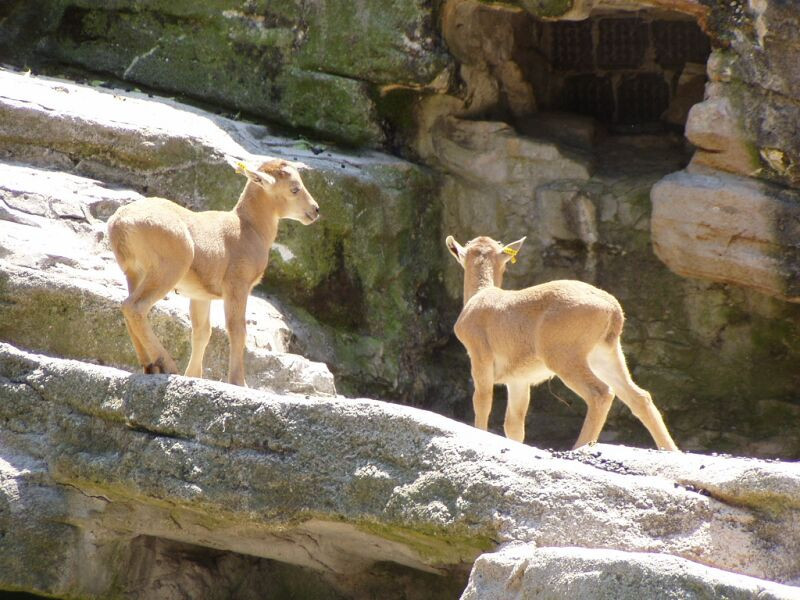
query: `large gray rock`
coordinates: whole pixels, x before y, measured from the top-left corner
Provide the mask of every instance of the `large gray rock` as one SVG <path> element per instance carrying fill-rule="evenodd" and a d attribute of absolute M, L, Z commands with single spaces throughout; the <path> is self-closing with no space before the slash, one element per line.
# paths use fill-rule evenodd
<path fill-rule="evenodd" d="M 567 598 L 580 598 L 586 600 L 637 600 L 643 598 L 652 598 L 682 600 L 703 600 L 709 598 L 724 598 L 730 600 L 748 600 L 754 598 L 773 600 L 795 600 L 800 597 L 800 588 L 782 585 L 705 566 L 672 556 L 579 548 L 538 548 L 528 545 L 519 545 L 479 557 L 473 568 L 468 586 L 461 600 L 527 600 Z"/>
<path fill-rule="evenodd" d="M 87 178 L 0 162 L 0 296 L 0 338 L 31 349 L 136 370 L 139 366 L 119 308 L 127 293 L 123 277 L 106 243 L 105 220 L 117 207 L 141 197 L 130 190 L 113 190 Z M 304 329 L 292 327 L 273 301 L 253 296 L 248 303 L 248 336 L 245 363 L 250 386 L 284 392 L 335 394 L 333 378 L 327 366 L 290 353 L 290 341 Z M 177 361 L 186 365 L 190 352 L 190 324 L 188 316 L 188 300 L 171 293 L 165 301 L 158 302 L 150 316 L 156 333 Z M 212 313 L 212 338 L 205 357 L 205 376 L 223 380 L 227 376 L 228 348 L 221 302 L 214 302 Z"/>
<path fill-rule="evenodd" d="M 716 171 L 696 171 L 671 174 L 652 187 L 653 212 L 651 222 L 654 249 L 659 257 L 674 271 L 683 276 L 704 278 L 751 288 L 763 293 L 794 302 L 800 301 L 800 256 L 796 242 L 800 217 L 800 194 L 784 188 Z"/>
<path fill-rule="evenodd" d="M 630 450 L 613 461 L 594 454 L 567 453 L 557 456 L 501 438 L 423 411 L 375 401 L 276 395 L 183 377 L 133 375 L 105 367 L 32 355 L 3 344 L 0 348 L 0 453 L 3 476 L 0 522 L 13 534 L 0 539 L 1 586 L 53 594 L 101 597 L 132 590 L 131 555 L 150 565 L 171 542 L 214 549 L 231 557 L 252 556 L 275 560 L 320 572 L 353 597 L 352 581 L 368 575 L 378 562 L 393 563 L 463 584 L 466 569 L 480 553 L 516 540 L 542 546 L 575 546 L 667 554 L 734 572 L 785 583 L 800 582 L 796 495 L 800 472 L 797 465 L 750 461 L 744 488 L 761 489 L 747 504 L 717 497 L 700 486 L 682 485 L 669 476 L 682 455 Z M 42 527 L 54 522 L 67 525 L 57 544 L 41 545 Z M 692 464 L 701 459 L 710 474 L 726 466 L 725 458 L 691 458 Z M 49 507 L 50 518 L 22 512 L 26 505 Z M 650 474 L 627 464 L 628 459 L 651 463 Z M 767 513 L 779 498 L 785 508 Z"/>
<path fill-rule="evenodd" d="M 184 0 L 129 0 L 110 3 L 93 0 L 38 0 L 34 2 L 11 0 L 4 8 L 4 17 L 0 25 L 0 51 L 23 64 L 50 62 L 81 67 L 139 85 L 181 94 L 311 132 L 320 138 L 340 140 L 353 145 L 378 145 L 386 139 L 376 93 L 379 86 L 398 83 L 413 86 L 428 85 L 446 66 L 448 58 L 435 34 L 435 15 L 425 1 L 415 0 L 394 4 L 367 3 L 356 6 L 341 0 L 327 0 L 306 4 L 281 4 L 228 0 L 200 3 Z"/>

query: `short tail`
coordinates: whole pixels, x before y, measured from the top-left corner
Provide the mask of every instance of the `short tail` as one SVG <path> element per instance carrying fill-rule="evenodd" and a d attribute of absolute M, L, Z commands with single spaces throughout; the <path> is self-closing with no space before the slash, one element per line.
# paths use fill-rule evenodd
<path fill-rule="evenodd" d="M 619 305 L 617 305 L 618 310 L 613 311 L 610 316 L 609 324 L 605 339 L 605 342 L 610 345 L 615 343 L 621 336 L 624 324 L 624 313 Z"/>
<path fill-rule="evenodd" d="M 124 228 L 119 226 L 117 219 L 117 214 L 115 213 L 109 220 L 107 224 L 108 241 L 118 263 L 122 266 L 127 256 L 127 252 Z"/>

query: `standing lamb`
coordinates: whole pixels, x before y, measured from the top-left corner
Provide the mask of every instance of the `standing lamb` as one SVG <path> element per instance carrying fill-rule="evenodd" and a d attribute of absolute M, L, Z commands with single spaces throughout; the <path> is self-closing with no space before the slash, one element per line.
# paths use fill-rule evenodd
<path fill-rule="evenodd" d="M 285 218 L 311 225 L 319 216 L 319 207 L 305 187 L 298 172 L 305 165 L 278 159 L 263 163 L 256 171 L 239 162 L 236 169 L 247 177 L 247 182 L 234 208 L 229 211 L 193 212 L 163 198 L 145 198 L 118 209 L 108 222 L 109 240 L 115 256 L 127 280 L 129 295 L 122 305 L 122 312 L 139 361 L 146 373 L 178 373 L 177 366 L 151 329 L 146 316 L 153 305 L 173 289 L 190 298 L 190 314 L 192 326 L 192 350 L 185 376 L 202 377 L 203 356 L 211 334 L 209 313 L 211 300 L 223 299 L 230 348 L 228 382 L 246 386 L 244 373 L 245 321 L 247 299 L 253 287 L 260 281 L 267 266 L 269 251 L 276 237 L 279 220 Z"/>
<path fill-rule="evenodd" d="M 507 262 L 513 262 L 525 238 L 505 246 L 488 237 L 478 237 L 462 247 L 451 235 L 446 238 L 446 246 L 464 269 L 464 306 L 455 325 L 455 334 L 469 352 L 474 389 L 475 427 L 486 430 L 492 404 L 493 384 L 504 383 L 509 391 L 504 430 L 507 437 L 522 442 L 525 436 L 524 425 L 530 398 L 530 388 L 556 375 L 588 404 L 588 412 L 574 448 L 597 441 L 616 392 L 648 430 L 660 449 L 678 450 L 649 394 L 634 383 L 627 368 L 620 341 L 624 318 L 621 306 L 613 296 L 591 285 L 575 280 L 554 281 L 520 290 L 504 290 L 500 289 Z"/>

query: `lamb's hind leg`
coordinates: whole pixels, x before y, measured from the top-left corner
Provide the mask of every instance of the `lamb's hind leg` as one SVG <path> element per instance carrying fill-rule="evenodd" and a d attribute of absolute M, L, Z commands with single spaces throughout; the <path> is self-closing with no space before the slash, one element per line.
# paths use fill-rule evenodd
<path fill-rule="evenodd" d="M 607 384 L 597 377 L 590 367 L 586 358 L 579 356 L 571 356 L 555 361 L 551 361 L 548 366 L 569 388 L 580 396 L 587 403 L 587 413 L 578 438 L 573 448 L 578 448 L 587 444 L 596 442 L 605 423 L 614 398 L 614 392 Z"/>
<path fill-rule="evenodd" d="M 147 319 L 147 315 L 154 304 L 172 290 L 188 268 L 188 266 L 163 264 L 156 270 L 149 271 L 142 276 L 136 287 L 122 304 L 122 310 L 125 320 L 138 354 L 145 373 L 177 373 L 178 369 L 175 363 L 153 332 Z"/>
<path fill-rule="evenodd" d="M 654 404 L 649 393 L 636 385 L 631 378 L 619 340 L 613 343 L 600 345 L 591 353 L 590 360 L 592 366 L 600 376 L 611 384 L 620 398 L 649 431 L 659 449 L 677 451 L 678 448 L 671 437 L 664 423 L 660 413 Z"/>
<path fill-rule="evenodd" d="M 131 327 L 129 320 L 125 315 L 125 311 L 123 308 L 123 315 L 126 328 L 135 350 L 139 364 L 144 368 L 151 362 L 142 342 L 138 336 L 138 332 Z M 128 289 L 129 297 L 138 285 L 139 279 L 139 275 L 131 271 L 125 273 Z"/>

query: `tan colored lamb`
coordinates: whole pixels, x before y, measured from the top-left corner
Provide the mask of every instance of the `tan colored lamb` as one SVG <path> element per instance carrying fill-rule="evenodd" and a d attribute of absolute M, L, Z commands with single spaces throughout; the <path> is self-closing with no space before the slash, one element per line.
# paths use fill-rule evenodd
<path fill-rule="evenodd" d="M 247 177 L 247 182 L 234 208 L 229 211 L 194 212 L 163 198 L 146 198 L 119 208 L 108 222 L 109 240 L 117 261 L 126 277 L 129 295 L 122 305 L 122 312 L 139 361 L 146 373 L 178 373 L 177 366 L 151 329 L 146 316 L 154 304 L 172 290 L 190 298 L 190 314 L 192 326 L 192 351 L 185 375 L 202 378 L 203 356 L 211 334 L 209 315 L 211 300 L 223 299 L 230 347 L 228 382 L 245 386 L 244 360 L 246 303 L 251 290 L 261 279 L 267 266 L 270 248 L 275 240 L 280 219 L 293 219 L 309 225 L 319 218 L 319 207 L 302 182 L 298 169 L 306 165 L 279 159 L 265 162 L 255 171 L 239 163 L 236 169 Z"/>
<path fill-rule="evenodd" d="M 504 246 L 489 237 L 479 237 L 462 246 L 451 235 L 445 240 L 448 249 L 464 269 L 464 306 L 455 325 L 455 334 L 469 353 L 474 389 L 475 427 L 486 430 L 493 399 L 493 384 L 504 384 L 509 392 L 505 424 L 506 437 L 523 442 L 525 418 L 530 398 L 530 388 L 556 375 L 587 403 L 589 409 L 574 448 L 597 441 L 616 393 L 648 430 L 660 449 L 678 450 L 649 394 L 634 383 L 627 368 L 620 341 L 624 320 L 622 308 L 613 296 L 591 285 L 576 280 L 559 280 L 518 290 L 504 290 L 500 288 L 507 262 L 513 262 L 525 238 Z"/>

